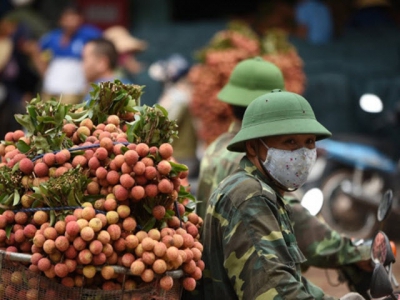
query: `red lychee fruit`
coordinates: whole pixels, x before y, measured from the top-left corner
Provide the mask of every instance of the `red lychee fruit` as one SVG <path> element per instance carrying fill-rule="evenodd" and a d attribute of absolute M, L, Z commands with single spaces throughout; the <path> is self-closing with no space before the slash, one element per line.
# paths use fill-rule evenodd
<path fill-rule="evenodd" d="M 107 149 L 103 147 L 98 147 L 100 148 L 97 148 L 94 154 L 94 158 L 95 156 L 98 160 L 103 161 L 107 159 L 108 157 L 108 153 Z"/>
<path fill-rule="evenodd" d="M 139 156 L 142 157 L 146 157 L 149 153 L 149 146 L 145 143 L 140 143 L 136 145 L 136 149 L 135 149 Z"/>
<path fill-rule="evenodd" d="M 133 169 L 133 173 L 134 171 L 135 175 L 143 175 L 145 172 L 146 166 L 143 162 L 139 161 L 134 165 Z"/>
<path fill-rule="evenodd" d="M 68 124 L 64 124 L 63 127 L 62 131 L 66 134 L 67 137 L 72 137 L 75 132 L 77 128 L 77 126 L 75 124 L 71 123 L 66 123 Z"/>
<path fill-rule="evenodd" d="M 158 184 L 158 189 L 161 193 L 168 194 L 172 193 L 172 192 L 174 189 L 173 183 L 169 180 L 165 178 L 161 180 L 160 180 Z"/>
<path fill-rule="evenodd" d="M 107 181 L 110 185 L 117 185 L 115 184 L 119 183 L 120 176 L 118 172 L 114 170 L 110 170 L 107 175 L 106 177 Z"/>
<path fill-rule="evenodd" d="M 128 189 L 124 188 L 123 186 L 118 184 L 113 187 L 113 193 L 115 196 L 116 200 L 120 201 L 124 201 L 128 199 L 129 193 Z"/>
<path fill-rule="evenodd" d="M 22 172 L 27 175 L 31 174 L 34 169 L 34 164 L 31 160 L 27 158 L 23 158 L 19 163 L 19 168 L 21 171 Z"/>
<path fill-rule="evenodd" d="M 155 167 L 151 166 L 146 166 L 144 175 L 148 180 L 152 180 L 157 177 L 157 171 Z"/>
<path fill-rule="evenodd" d="M 147 184 L 145 187 L 145 192 L 146 196 L 152 198 L 150 197 L 154 197 L 157 196 L 159 192 L 158 188 L 156 184 Z"/>
<path fill-rule="evenodd" d="M 134 165 L 138 162 L 139 157 L 138 153 L 134 150 L 129 150 L 124 153 L 125 162 L 129 165 L 133 166 Z"/>
<path fill-rule="evenodd" d="M 113 149 L 114 144 L 113 143 L 112 139 L 109 137 L 104 137 L 99 139 L 100 141 L 100 147 L 101 147 L 107 150 L 108 153 L 111 153 Z"/>
<path fill-rule="evenodd" d="M 43 162 L 49 167 L 53 166 L 55 164 L 56 160 L 55 154 L 53 153 L 46 153 L 43 157 Z"/>
<path fill-rule="evenodd" d="M 130 195 L 131 195 L 131 197 L 134 201 L 138 201 L 144 198 L 146 194 L 145 191 L 145 189 L 141 186 L 137 185 L 137 186 L 132 187 Z"/>
<path fill-rule="evenodd" d="M 166 211 L 165 207 L 161 205 L 158 205 L 154 207 L 152 211 L 153 216 L 158 220 L 159 220 L 163 219 L 166 213 Z"/>
<path fill-rule="evenodd" d="M 34 173 L 35 173 L 37 177 L 43 177 L 48 176 L 49 171 L 49 167 L 44 163 L 42 162 L 38 162 L 34 167 Z"/>
<path fill-rule="evenodd" d="M 62 165 L 66 162 L 71 158 L 71 154 L 67 149 L 63 149 L 61 150 L 55 154 L 56 164 L 61 165 Z"/>
<path fill-rule="evenodd" d="M 171 144 L 167 143 L 164 143 L 159 146 L 159 152 L 160 156 L 164 159 L 168 159 L 172 157 L 173 153 L 173 148 Z"/>
<path fill-rule="evenodd" d="M 79 164 L 82 167 L 86 167 L 88 161 L 86 157 L 83 155 L 78 155 L 74 157 L 71 164 L 75 169 Z"/>
<path fill-rule="evenodd" d="M 168 175 L 170 173 L 172 168 L 170 162 L 166 160 L 161 160 L 157 165 L 157 169 L 160 174 L 163 175 Z"/>
<path fill-rule="evenodd" d="M 133 187 L 135 183 L 135 181 L 133 177 L 129 174 L 122 174 L 120 177 L 119 181 L 122 186 L 127 189 L 129 189 Z"/>

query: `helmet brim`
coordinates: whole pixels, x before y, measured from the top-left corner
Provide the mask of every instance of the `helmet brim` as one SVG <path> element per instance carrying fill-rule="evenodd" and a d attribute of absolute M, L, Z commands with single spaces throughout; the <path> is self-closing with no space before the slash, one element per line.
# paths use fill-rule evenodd
<path fill-rule="evenodd" d="M 273 89 L 269 90 L 261 89 L 257 90 L 236 86 L 229 83 L 223 87 L 220 91 L 217 96 L 218 99 L 231 105 L 247 107 L 253 100 L 262 95 L 270 92 Z M 275 87 L 278 88 L 280 87 Z"/>
<path fill-rule="evenodd" d="M 316 135 L 316 141 L 330 137 L 332 134 L 321 124 L 317 120 L 309 119 L 282 119 L 269 123 L 268 125 L 264 124 L 257 124 L 253 126 L 241 129 L 231 141 L 227 147 L 228 151 L 239 152 L 245 152 L 246 150 L 245 142 L 250 140 L 272 136 L 295 134 L 312 134 Z"/>

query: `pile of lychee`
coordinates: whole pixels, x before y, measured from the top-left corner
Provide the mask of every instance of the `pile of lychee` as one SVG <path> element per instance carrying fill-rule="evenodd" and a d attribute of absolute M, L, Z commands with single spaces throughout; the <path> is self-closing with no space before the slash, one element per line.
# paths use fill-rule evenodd
<path fill-rule="evenodd" d="M 21 173 L 23 190 L 19 204 L 5 209 L 0 216 L 0 246 L 2 250 L 32 254 L 29 269 L 54 279 L 69 287 L 100 287 L 105 290 L 134 289 L 140 284 L 158 280 L 162 289 L 169 290 L 173 287 L 174 279 L 166 274 L 172 270 L 182 270 L 184 275 L 180 282 L 186 290 L 195 290 L 196 280 L 201 278 L 204 264 L 201 258 L 203 247 L 199 240 L 199 230 L 203 220 L 193 212 L 186 210 L 184 205 L 189 200 L 180 198 L 182 183 L 188 176 L 188 169 L 174 169 L 173 148 L 170 143 L 150 146 L 143 142 L 135 143 L 128 142 L 127 133 L 118 116 L 108 116 L 107 123 L 94 125 L 90 119 L 85 119 L 78 124 L 65 123 L 63 133 L 73 141 L 74 147 L 47 153 L 33 159 L 17 149 L 17 141 L 22 140 L 28 145 L 32 141 L 19 130 L 8 133 L 0 145 L 1 166 L 7 166 Z M 34 189 L 52 178 L 61 176 L 70 169 L 79 167 L 90 179 L 84 194 L 99 197 L 91 202 L 85 202 L 79 207 L 64 212 L 60 218 L 52 220 L 49 211 L 44 209 L 24 210 L 32 207 L 38 189 Z M 125 267 L 129 275 L 117 273 L 115 266 Z M 148 227 L 149 222 L 155 226 Z"/>

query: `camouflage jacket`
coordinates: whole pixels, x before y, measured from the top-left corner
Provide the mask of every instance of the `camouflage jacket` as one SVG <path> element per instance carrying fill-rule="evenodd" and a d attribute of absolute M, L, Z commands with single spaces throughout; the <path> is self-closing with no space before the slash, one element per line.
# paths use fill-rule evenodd
<path fill-rule="evenodd" d="M 368 260 L 370 257 L 370 249 L 369 245 L 354 246 L 350 239 L 331 229 L 324 221 L 321 217 L 312 216 L 300 203 L 296 198 L 287 196 L 285 198 L 291 206 L 292 213 L 290 215 L 299 247 L 308 260 L 302 266 L 306 268 L 310 266 L 322 268 L 334 268 L 363 260 Z M 199 182 L 197 193 L 198 200 L 203 202 L 198 204 L 197 209 L 198 214 L 204 217 L 206 209 L 207 201 L 212 193 L 221 181 L 236 170 L 244 154 L 242 153 L 228 151 L 226 148 L 230 141 L 240 129 L 240 122 L 236 121 L 230 127 L 229 131 L 216 139 L 207 149 L 201 163 Z"/>
<path fill-rule="evenodd" d="M 204 246 L 203 256 L 206 267 L 203 284 L 205 299 L 334 299 L 324 295 L 323 291 L 302 277 L 300 266 L 306 259 L 298 247 L 291 222 L 287 212 L 287 203 L 267 183 L 266 177 L 245 157 L 240 161 L 240 167 L 233 174 L 222 181 L 209 200 L 201 238 Z"/>
<path fill-rule="evenodd" d="M 241 159 L 244 154 L 242 153 L 228 151 L 226 148 L 228 144 L 240 129 L 241 125 L 240 121 L 234 121 L 227 132 L 221 135 L 208 146 L 201 161 L 200 168 L 197 191 L 196 195 L 198 200 L 196 212 L 203 218 L 204 218 L 206 210 L 207 202 L 212 192 L 224 178 L 233 173 L 237 168 Z"/>

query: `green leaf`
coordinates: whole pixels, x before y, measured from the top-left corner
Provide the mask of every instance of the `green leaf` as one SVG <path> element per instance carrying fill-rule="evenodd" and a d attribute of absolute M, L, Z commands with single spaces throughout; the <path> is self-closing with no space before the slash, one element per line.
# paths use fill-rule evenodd
<path fill-rule="evenodd" d="M 8 194 L 2 199 L 1 204 L 2 204 L 6 206 L 10 206 L 12 202 L 13 198 L 14 195 L 12 194 Z"/>
<path fill-rule="evenodd" d="M 158 104 L 155 104 L 155 107 L 161 111 L 166 118 L 168 116 L 168 112 L 165 108 Z"/>
<path fill-rule="evenodd" d="M 19 171 L 19 162 L 15 164 L 12 169 L 12 173 L 15 173 L 18 169 Z"/>
<path fill-rule="evenodd" d="M 173 217 L 174 215 L 175 217 L 175 211 L 173 210 L 166 210 L 166 214 L 165 215 L 166 219 L 169 219 Z"/>
<path fill-rule="evenodd" d="M 153 217 L 150 219 L 149 219 L 143 227 L 143 230 L 147 232 L 151 230 L 153 227 L 154 229 L 154 227 L 156 223 L 156 219 Z"/>
<path fill-rule="evenodd" d="M 80 206 L 76 200 L 74 194 L 73 190 L 72 192 L 71 190 L 70 193 L 68 195 L 68 205 L 71 206 Z"/>
<path fill-rule="evenodd" d="M 25 115 L 17 114 L 15 116 L 16 121 L 28 131 L 29 133 L 33 133 L 35 131 L 35 127 L 31 120 L 31 118 L 29 115 Z"/>
<path fill-rule="evenodd" d="M 187 198 L 195 202 L 196 200 L 196 199 L 191 193 L 186 190 L 184 186 L 183 187 L 181 184 L 180 189 L 178 193 L 178 197 L 181 199 L 185 199 Z"/>
<path fill-rule="evenodd" d="M 172 171 L 177 173 L 181 172 L 189 170 L 188 169 L 188 167 L 186 165 L 177 163 L 170 161 L 171 167 L 172 167 Z"/>
<path fill-rule="evenodd" d="M 17 149 L 22 153 L 26 153 L 32 148 L 29 145 L 22 140 L 19 140 L 16 144 Z"/>
<path fill-rule="evenodd" d="M 56 221 L 55 211 L 54 210 L 50 210 L 49 212 L 50 218 L 49 220 L 50 226 L 54 226 L 54 225 Z"/>
<path fill-rule="evenodd" d="M 34 140 L 36 147 L 43 150 L 43 152 L 50 152 L 50 147 L 48 142 L 44 137 L 40 136 L 36 136 Z M 58 149 L 51 149 L 54 150 L 60 150 Z"/>
<path fill-rule="evenodd" d="M 40 122 L 47 123 L 45 124 L 49 123 L 52 124 L 56 124 L 56 123 L 53 117 L 43 116 L 45 117 L 39 116 L 38 115 L 37 120 Z"/>
<path fill-rule="evenodd" d="M 85 195 L 80 198 L 77 199 L 81 199 L 81 201 L 82 203 L 87 202 L 91 202 L 93 204 L 96 200 L 104 198 L 104 195 Z"/>
<path fill-rule="evenodd" d="M 6 232 L 6 236 L 8 240 L 10 238 L 13 227 L 13 226 L 14 225 L 10 224 L 6 226 L 6 230 L 5 230 Z"/>
<path fill-rule="evenodd" d="M 14 197 L 13 206 L 17 206 L 20 202 L 20 195 L 17 189 L 16 191 L 15 189 L 14 193 Z"/>
<path fill-rule="evenodd" d="M 190 212 L 191 212 L 195 211 L 196 207 L 196 203 L 198 203 L 201 201 L 192 202 L 194 201 L 189 201 L 185 207 L 185 211 Z"/>
<path fill-rule="evenodd" d="M 35 122 L 37 119 L 37 115 L 35 107 L 31 106 L 29 106 L 28 108 L 27 106 L 27 111 L 30 118 L 32 118 Z"/>
<path fill-rule="evenodd" d="M 34 201 L 31 206 L 32 208 L 36 208 L 41 206 L 43 202 L 41 200 L 38 199 L 34 200 Z"/>
<path fill-rule="evenodd" d="M 122 154 L 124 154 L 130 149 L 128 147 L 124 146 L 123 145 L 120 149 Z"/>
<path fill-rule="evenodd" d="M 143 206 L 149 214 L 152 214 L 152 209 L 146 204 L 143 205 Z"/>

